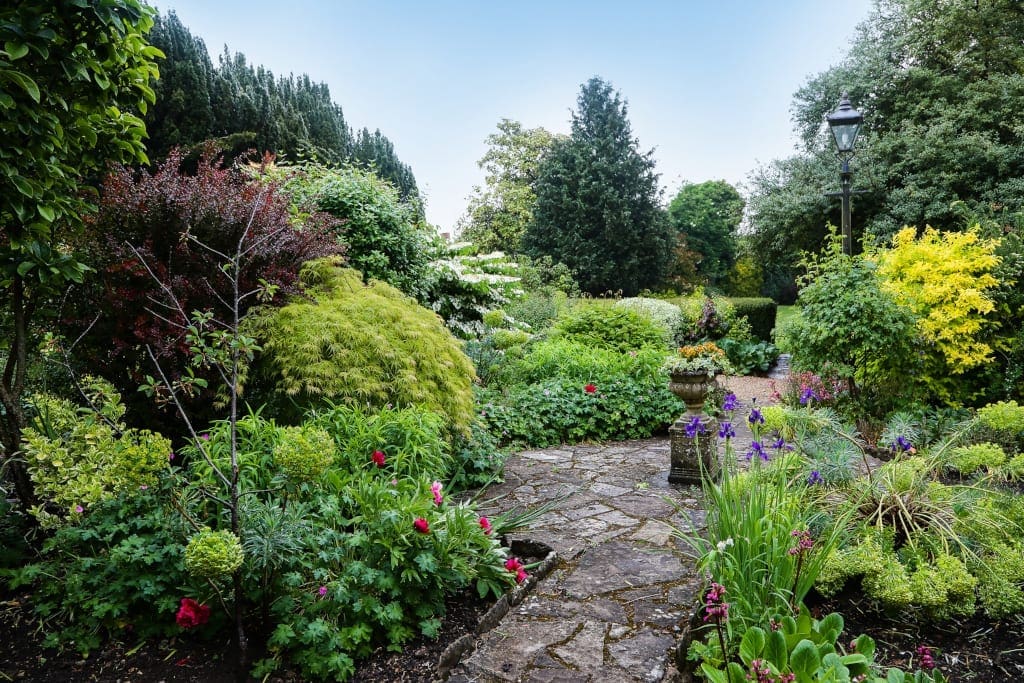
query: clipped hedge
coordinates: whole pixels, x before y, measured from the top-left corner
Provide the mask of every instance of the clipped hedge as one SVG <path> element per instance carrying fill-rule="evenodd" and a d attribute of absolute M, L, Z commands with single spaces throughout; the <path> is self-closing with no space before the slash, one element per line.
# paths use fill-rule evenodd
<path fill-rule="evenodd" d="M 735 309 L 737 318 L 746 317 L 755 336 L 760 339 L 767 342 L 772 341 L 771 333 L 776 323 L 777 305 L 771 298 L 755 297 L 729 298 Z"/>

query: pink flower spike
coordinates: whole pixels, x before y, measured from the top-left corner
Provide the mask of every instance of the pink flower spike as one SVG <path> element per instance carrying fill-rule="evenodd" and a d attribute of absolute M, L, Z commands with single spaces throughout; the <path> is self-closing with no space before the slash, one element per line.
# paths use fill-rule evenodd
<path fill-rule="evenodd" d="M 431 485 L 431 492 L 432 492 L 435 505 L 440 506 L 443 501 L 442 488 L 442 484 L 438 481 L 434 481 Z"/>
<path fill-rule="evenodd" d="M 490 534 L 492 530 L 492 526 L 490 522 L 486 516 L 479 517 L 479 524 L 482 529 L 486 535 Z"/>
<path fill-rule="evenodd" d="M 415 530 L 420 533 L 425 534 L 429 534 L 429 525 L 426 519 L 420 517 L 415 520 L 413 525 Z"/>

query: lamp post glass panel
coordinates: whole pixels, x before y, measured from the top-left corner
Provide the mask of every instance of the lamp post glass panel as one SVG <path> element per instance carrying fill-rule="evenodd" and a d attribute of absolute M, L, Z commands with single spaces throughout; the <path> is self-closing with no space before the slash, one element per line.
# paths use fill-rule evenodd
<path fill-rule="evenodd" d="M 843 92 L 839 106 L 827 118 L 841 161 L 841 169 L 840 173 L 842 202 L 841 206 L 843 251 L 847 255 L 852 255 L 852 234 L 850 201 L 851 189 L 851 173 L 849 169 L 849 161 L 854 153 L 854 147 L 863 119 L 862 114 L 852 107 L 847 93 Z"/>

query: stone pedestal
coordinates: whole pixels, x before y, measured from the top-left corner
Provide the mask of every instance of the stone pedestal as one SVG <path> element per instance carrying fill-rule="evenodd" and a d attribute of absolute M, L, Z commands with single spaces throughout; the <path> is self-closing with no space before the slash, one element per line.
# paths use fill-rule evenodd
<path fill-rule="evenodd" d="M 700 484 L 703 476 L 713 480 L 719 476 L 720 466 L 717 450 L 718 426 L 716 419 L 703 415 L 698 416 L 704 426 L 705 433 L 692 437 L 687 436 L 686 429 L 695 416 L 688 412 L 679 417 L 669 429 L 671 452 L 670 472 L 667 479 L 673 484 Z"/>

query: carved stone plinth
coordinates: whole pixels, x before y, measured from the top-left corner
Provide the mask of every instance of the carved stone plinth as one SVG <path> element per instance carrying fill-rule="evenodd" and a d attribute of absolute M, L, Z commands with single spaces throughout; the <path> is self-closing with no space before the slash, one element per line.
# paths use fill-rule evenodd
<path fill-rule="evenodd" d="M 670 470 L 668 479 L 671 484 L 700 484 L 703 476 L 715 481 L 719 474 L 720 466 L 717 449 L 717 438 L 718 424 L 715 419 L 704 415 L 699 416 L 705 432 L 694 437 L 687 436 L 687 428 L 695 416 L 685 412 L 669 429 L 671 452 Z"/>

